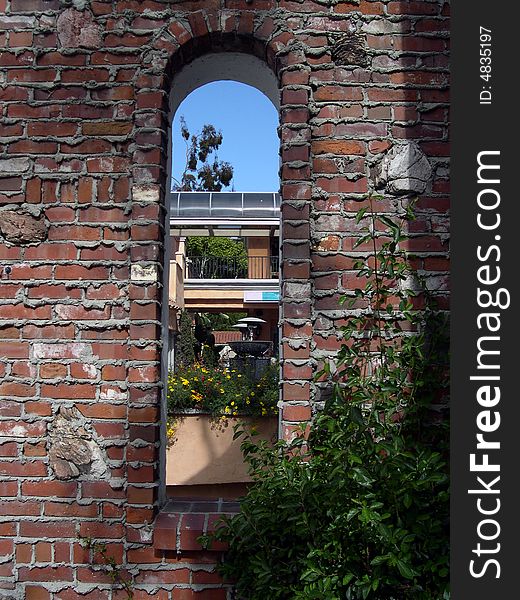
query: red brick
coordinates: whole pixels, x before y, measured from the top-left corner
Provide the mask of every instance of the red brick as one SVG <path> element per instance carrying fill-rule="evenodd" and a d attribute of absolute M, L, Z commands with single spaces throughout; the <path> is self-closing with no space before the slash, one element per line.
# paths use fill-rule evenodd
<path fill-rule="evenodd" d="M 130 367 L 128 370 L 128 379 L 130 382 L 139 383 L 141 382 L 146 383 L 159 381 L 160 376 L 159 367 L 154 365 L 138 367 Z"/>
<path fill-rule="evenodd" d="M 87 159 L 87 169 L 89 173 L 103 173 L 126 172 L 130 170 L 130 163 L 129 159 L 120 157 L 103 157 L 101 158 L 91 158 Z"/>
<path fill-rule="evenodd" d="M 16 561 L 19 563 L 31 563 L 33 554 L 33 544 L 17 544 L 16 551 Z"/>
<path fill-rule="evenodd" d="M 75 336 L 74 325 L 51 325 L 47 326 L 25 325 L 22 332 L 22 337 L 26 339 L 58 339 L 62 340 L 67 339 L 71 339 Z"/>
<path fill-rule="evenodd" d="M 110 420 L 117 419 L 124 419 L 127 414 L 127 408 L 123 405 L 114 405 L 99 403 L 92 405 L 86 405 L 78 404 L 76 405 L 81 414 L 90 419 L 106 419 Z"/>
<path fill-rule="evenodd" d="M 193 591 L 189 589 L 184 590 L 182 589 L 173 589 L 173 600 L 227 600 L 227 590 L 223 588 L 208 588 L 197 591 Z"/>
<path fill-rule="evenodd" d="M 109 592 L 105 590 L 96 589 L 90 592 L 85 594 L 77 592 L 72 588 L 67 588 L 62 590 L 54 595 L 54 600 L 108 600 L 109 596 Z M 114 599 L 115 600 L 115 596 L 112 596 Z"/>
<path fill-rule="evenodd" d="M 62 143 L 60 147 L 61 152 L 65 154 L 99 154 L 111 151 L 113 147 L 111 143 L 107 141 L 98 139 L 90 139 L 73 145 Z"/>
<path fill-rule="evenodd" d="M 25 587 L 25 600 L 50 600 L 51 596 L 49 591 L 43 587 L 39 586 L 29 585 Z"/>
<path fill-rule="evenodd" d="M 20 154 L 55 154 L 59 146 L 55 142 L 41 141 L 22 140 L 11 144 L 10 143 L 8 150 L 9 153 Z"/>
<path fill-rule="evenodd" d="M 81 483 L 82 491 L 82 497 L 85 499 L 121 499 L 125 498 L 125 493 L 121 490 L 115 490 L 106 482 L 90 482 L 86 481 Z"/>
<path fill-rule="evenodd" d="M 120 298 L 124 293 L 122 289 L 118 287 L 114 284 L 103 284 L 95 288 L 92 286 L 86 289 L 86 298 L 91 299 L 101 300 L 116 299 Z"/>
<path fill-rule="evenodd" d="M 47 481 L 30 482 L 28 481 L 22 483 L 22 494 L 28 496 L 58 497 L 63 498 L 71 498 L 76 497 L 78 486 L 77 482 Z"/>
<path fill-rule="evenodd" d="M 49 566 L 45 567 L 20 567 L 18 573 L 19 581 L 56 581 L 61 582 L 73 580 L 73 571 L 71 567 L 63 566 Z"/>
<path fill-rule="evenodd" d="M 51 559 L 52 551 L 52 544 L 45 542 L 37 542 L 35 545 L 35 558 L 36 562 L 51 562 L 52 558 Z"/>
<path fill-rule="evenodd" d="M 18 304 L 4 305 L 0 305 L 0 319 L 29 319 L 33 320 L 40 319 L 50 319 L 51 315 L 51 306 L 41 306 L 35 307 L 25 306 L 19 302 Z"/>
<path fill-rule="evenodd" d="M 0 522 L 0 535 L 5 536 L 12 536 L 16 535 L 16 524 L 11 522 Z"/>
<path fill-rule="evenodd" d="M 30 385 L 16 382 L 5 382 L 0 385 L 0 396 L 23 397 L 29 397 L 34 395 L 35 388 L 34 385 Z"/>
<path fill-rule="evenodd" d="M 415 25 L 415 33 L 423 33 L 440 32 L 449 31 L 449 19 L 422 19 L 417 21 Z"/>
<path fill-rule="evenodd" d="M 366 193 L 368 189 L 367 183 L 367 179 L 364 177 L 352 181 L 342 177 L 332 178 L 333 179 L 318 178 L 315 184 L 326 192 L 345 193 Z"/>
<path fill-rule="evenodd" d="M 320 86 L 314 94 L 314 99 L 316 102 L 347 101 L 363 100 L 362 90 L 358 87 L 349 87 L 336 85 Z"/>
<path fill-rule="evenodd" d="M 56 279 L 71 280 L 88 280 L 92 279 L 97 280 L 104 280 L 108 279 L 108 269 L 105 267 L 88 267 L 77 265 L 69 265 L 65 266 L 56 266 Z"/>
<path fill-rule="evenodd" d="M 4 462 L 0 463 L 0 475 L 5 475 L 15 477 L 42 477 L 47 475 L 47 467 L 43 462 L 37 461 L 22 463 L 8 462 Z M 22 437 L 17 433 L 23 429 L 16 430 L 16 435 L 12 434 L 12 437 Z M 25 510 L 29 511 L 29 506 L 27 506 Z M 36 515 L 40 510 L 36 510 Z M 2 428 L 0 428 L 0 432 L 2 432 Z"/>
<path fill-rule="evenodd" d="M 312 152 L 317 155 L 324 154 L 351 155 L 363 155 L 366 151 L 364 143 L 358 141 L 346 140 L 317 140 L 312 143 Z"/>
<path fill-rule="evenodd" d="M 28 298 L 62 298 L 77 299 L 81 297 L 82 291 L 78 289 L 71 288 L 62 284 L 51 285 L 47 284 L 40 284 L 28 289 Z"/>
<path fill-rule="evenodd" d="M 0 339 L 19 339 L 20 335 L 20 331 L 17 327 L 7 326 L 2 326 L 0 329 Z M 2 351 L 4 342 L 0 342 L 0 356 L 2 356 L 1 351 Z"/>
<path fill-rule="evenodd" d="M 390 77 L 392 83 L 398 85 L 407 84 L 417 86 L 425 85 L 439 87 L 445 86 L 447 83 L 447 77 L 445 74 L 436 72 L 416 71 L 406 71 L 402 72 L 392 73 Z"/>
<path fill-rule="evenodd" d="M 96 227 L 69 225 L 51 225 L 48 234 L 49 240 L 66 240 L 89 241 L 95 241 L 100 239 L 100 230 Z"/>
<path fill-rule="evenodd" d="M 70 503 L 46 501 L 44 505 L 44 512 L 46 516 L 69 517 L 77 517 L 94 518 L 98 516 L 98 507 L 97 503 L 93 501 L 90 505 L 81 505 L 75 502 Z"/>
<path fill-rule="evenodd" d="M 27 126 L 27 132 L 28 136 L 42 136 L 67 137 L 75 135 L 77 128 L 77 123 L 70 123 L 47 121 L 42 121 L 40 122 L 30 122 Z"/>
<path fill-rule="evenodd" d="M 0 400 L 0 416 L 5 417 L 19 417 L 22 413 L 22 404 L 13 400 Z M 3 395 L 8 395 L 4 393 Z"/>
<path fill-rule="evenodd" d="M 46 432 L 46 423 L 42 422 L 30 423 L 25 423 L 25 422 L 5 420 L 6 421 L 0 421 L 0 436 L 15 437 L 42 437 Z"/>
<path fill-rule="evenodd" d="M 118 523 L 84 522 L 80 524 L 80 535 L 84 537 L 92 537 L 96 539 L 114 539 L 123 537 L 124 531 L 123 526 Z"/>
<path fill-rule="evenodd" d="M 153 504 L 156 495 L 154 488 L 142 488 L 131 485 L 127 489 L 127 496 L 129 504 Z"/>
<path fill-rule="evenodd" d="M 0 179 L 0 191 L 14 191 L 21 190 L 22 183 L 22 179 L 19 177 L 5 177 Z"/>
<path fill-rule="evenodd" d="M 96 395 L 96 386 L 94 385 L 83 383 L 84 384 L 74 383 L 64 383 L 55 385 L 43 384 L 41 387 L 41 396 L 46 398 L 67 399 L 94 399 Z"/>
<path fill-rule="evenodd" d="M 31 443 L 28 442 L 24 444 L 24 456 L 33 457 L 37 456 L 42 457 L 47 455 L 46 443 L 42 441 L 43 442 Z M 26 403 L 26 412 L 33 412 L 32 409 L 27 407 L 27 404 L 37 404 L 35 403 Z M 45 416 L 51 416 L 52 412 L 49 405 L 49 410 Z M 43 404 L 42 402 L 38 404 Z"/>
<path fill-rule="evenodd" d="M 149 483 L 154 481 L 154 468 L 151 466 L 131 467 L 131 465 L 128 469 L 128 481 L 131 483 Z"/>
<path fill-rule="evenodd" d="M 0 497 L 4 498 L 16 496 L 18 492 L 18 482 L 14 481 L 2 481 L 0 484 Z"/>

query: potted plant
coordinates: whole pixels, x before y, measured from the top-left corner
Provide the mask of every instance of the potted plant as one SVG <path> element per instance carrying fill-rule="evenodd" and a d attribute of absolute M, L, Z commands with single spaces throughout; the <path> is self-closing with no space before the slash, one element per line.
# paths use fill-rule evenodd
<path fill-rule="evenodd" d="M 167 485 L 190 485 L 236 483 L 250 481 L 240 448 L 240 441 L 234 438 L 234 426 L 240 422 L 258 433 L 261 438 L 275 440 L 277 436 L 278 420 L 278 365 L 274 362 L 268 365 L 258 379 L 252 372 L 218 366 L 211 366 L 199 362 L 189 365 L 182 365 L 169 375 L 167 392 L 168 406 L 168 418 Z"/>

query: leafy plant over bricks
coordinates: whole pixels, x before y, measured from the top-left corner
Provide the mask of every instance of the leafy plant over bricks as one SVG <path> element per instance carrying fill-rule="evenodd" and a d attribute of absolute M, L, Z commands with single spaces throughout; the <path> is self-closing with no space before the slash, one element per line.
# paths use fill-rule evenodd
<path fill-rule="evenodd" d="M 223 519 L 215 533 L 200 540 L 209 546 L 214 539 L 230 544 L 220 568 L 223 575 L 236 581 L 238 597 L 253 600 L 437 600 L 449 598 L 449 529 L 448 424 L 445 412 L 448 380 L 447 323 L 444 314 L 437 310 L 420 277 L 410 269 L 410 257 L 403 248 L 407 223 L 414 217 L 410 206 L 395 220 L 374 211 L 375 198 L 369 198 L 368 207 L 359 211 L 355 220 L 364 229 L 356 245 L 367 250 L 368 257 L 357 262 L 359 288 L 344 298 L 348 317 L 343 332 L 343 344 L 334 361 L 325 364 L 317 377 L 317 385 L 331 392 L 313 422 L 308 441 L 301 436 L 289 444 L 282 441 L 273 449 L 238 430 L 236 436 L 243 436 L 242 447 L 254 481 L 236 517 Z"/>
<path fill-rule="evenodd" d="M 133 582 L 128 580 L 124 575 L 121 566 L 118 565 L 114 557 L 109 555 L 106 544 L 95 541 L 90 537 L 79 536 L 81 545 L 88 550 L 92 552 L 94 560 L 97 554 L 100 558 L 104 566 L 106 572 L 114 585 L 121 587 L 127 595 L 127 600 L 133 600 L 134 596 L 133 587 Z"/>

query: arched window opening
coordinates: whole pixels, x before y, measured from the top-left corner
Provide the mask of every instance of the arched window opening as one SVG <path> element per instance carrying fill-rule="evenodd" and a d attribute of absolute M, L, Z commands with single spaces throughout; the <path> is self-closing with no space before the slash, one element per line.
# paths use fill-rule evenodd
<path fill-rule="evenodd" d="M 164 370 L 167 390 L 165 402 L 165 489 L 168 497 L 194 496 L 236 498 L 245 490 L 248 478 L 238 442 L 233 440 L 233 424 L 238 420 L 251 420 L 265 438 L 275 438 L 278 433 L 278 393 L 280 201 L 279 192 L 278 84 L 274 75 L 258 58 L 242 54 L 207 55 L 196 60 L 180 72 L 174 81 L 171 95 L 172 125 L 169 165 L 170 169 L 168 200 L 170 237 L 167 328 L 168 336 Z M 233 178 L 225 171 L 227 163 L 233 168 Z"/>

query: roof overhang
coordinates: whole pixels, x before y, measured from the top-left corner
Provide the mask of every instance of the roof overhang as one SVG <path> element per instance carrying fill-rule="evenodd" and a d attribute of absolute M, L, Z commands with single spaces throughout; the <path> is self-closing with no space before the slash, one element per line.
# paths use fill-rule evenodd
<path fill-rule="evenodd" d="M 280 223 L 279 219 L 263 219 L 259 220 L 237 219 L 205 219 L 203 224 L 200 219 L 188 219 L 172 218 L 170 221 L 170 235 L 181 237 L 197 236 L 234 237 L 273 237 L 279 235 L 279 227 Z"/>

